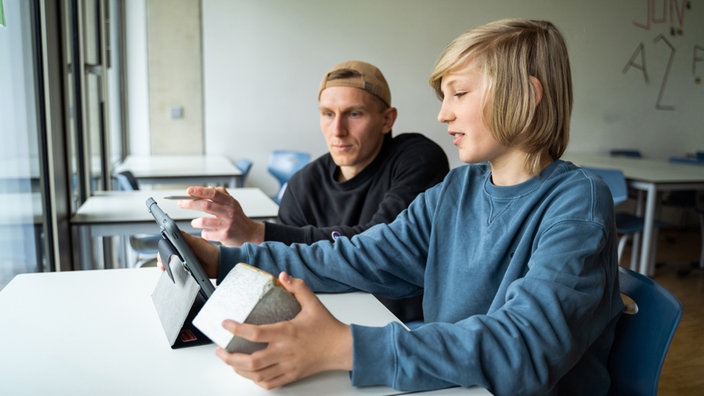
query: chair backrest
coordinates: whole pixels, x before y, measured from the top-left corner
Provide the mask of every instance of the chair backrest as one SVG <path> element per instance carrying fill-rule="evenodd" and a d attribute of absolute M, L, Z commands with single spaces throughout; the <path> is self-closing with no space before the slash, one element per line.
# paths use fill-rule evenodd
<path fill-rule="evenodd" d="M 249 173 L 253 165 L 253 161 L 251 159 L 245 158 L 235 159 L 234 163 L 237 168 L 239 168 L 242 174 L 241 179 L 242 186 L 239 187 L 243 187 L 245 183 Z"/>
<path fill-rule="evenodd" d="M 280 186 L 283 186 L 293 174 L 299 170 L 310 161 L 311 156 L 308 152 L 304 152 L 285 150 L 274 150 L 269 159 L 268 170 L 277 180 L 280 184 Z"/>
<path fill-rule="evenodd" d="M 682 316 L 682 307 L 679 301 L 667 290 L 649 278 L 634 271 L 619 267 L 620 292 L 631 298 L 635 304 L 628 304 L 617 324 L 615 337 L 609 360 L 609 370 L 612 379 L 611 394 L 618 395 L 656 395 L 662 366 L 670 344 Z"/>
<path fill-rule="evenodd" d="M 601 178 L 608 186 L 612 194 L 614 201 L 614 205 L 620 204 L 628 199 L 628 187 L 625 176 L 621 170 L 617 169 L 586 167 L 582 167 L 585 169 Z"/>
<path fill-rule="evenodd" d="M 286 182 L 281 186 L 279 190 L 273 198 L 276 203 L 279 204 L 281 203 L 281 200 L 287 187 L 288 183 Z"/>
<path fill-rule="evenodd" d="M 113 176 L 116 180 L 116 186 L 118 190 L 129 191 L 134 191 L 139 190 L 139 184 L 137 180 L 134 176 L 131 171 L 126 170 L 118 173 Z"/>

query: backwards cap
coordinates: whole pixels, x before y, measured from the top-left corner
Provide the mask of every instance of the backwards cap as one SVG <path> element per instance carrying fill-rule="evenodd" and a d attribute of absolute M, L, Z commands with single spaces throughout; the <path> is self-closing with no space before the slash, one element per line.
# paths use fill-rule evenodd
<path fill-rule="evenodd" d="M 318 101 L 323 90 L 329 87 L 341 86 L 358 88 L 366 91 L 377 97 L 384 102 L 387 106 L 391 107 L 391 93 L 387 82 L 380 70 L 376 67 L 368 63 L 360 61 L 348 61 L 336 65 L 325 74 L 322 79 L 318 95 Z M 344 76 L 336 77 L 335 73 L 344 71 L 349 70 L 359 73 L 359 76 Z"/>

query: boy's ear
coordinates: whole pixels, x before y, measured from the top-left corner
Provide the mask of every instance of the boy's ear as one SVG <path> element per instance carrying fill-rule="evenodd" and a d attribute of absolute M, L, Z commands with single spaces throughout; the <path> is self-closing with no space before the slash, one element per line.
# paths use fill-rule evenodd
<path fill-rule="evenodd" d="M 536 106 L 541 102 L 543 94 L 543 88 L 541 82 L 535 77 L 530 75 L 529 79 L 531 86 L 532 84 L 533 89 L 533 93 L 535 96 L 535 104 Z"/>

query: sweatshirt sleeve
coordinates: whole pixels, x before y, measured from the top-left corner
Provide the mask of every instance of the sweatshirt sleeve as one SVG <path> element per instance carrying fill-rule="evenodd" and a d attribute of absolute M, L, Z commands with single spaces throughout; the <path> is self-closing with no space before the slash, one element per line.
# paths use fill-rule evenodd
<path fill-rule="evenodd" d="M 419 195 L 409 208 L 390 224 L 380 224 L 350 238 L 342 237 L 333 241 L 323 240 L 310 244 L 294 243 L 290 245 L 280 242 L 268 241 L 258 245 L 247 243 L 238 248 L 220 246 L 218 280 L 222 279 L 238 262 L 244 262 L 276 275 L 283 270 L 295 277 L 303 279 L 315 292 L 341 292 L 359 290 L 395 298 L 402 298 L 417 295 L 422 288 L 432 213 L 433 209 L 427 205 L 426 192 Z M 407 240 L 415 241 L 414 247 L 408 245 Z"/>
<path fill-rule="evenodd" d="M 605 267 L 602 255 L 604 250 L 603 227 L 583 222 L 564 222 L 542 238 L 526 275 L 511 282 L 504 297 L 494 301 L 494 308 L 485 314 L 472 315 L 453 323 L 433 322 L 410 331 L 391 325 L 380 327 L 353 326 L 353 368 L 351 379 L 355 386 L 387 385 L 400 390 L 424 390 L 455 386 L 481 386 L 496 394 L 549 394 L 559 381 L 569 394 L 604 394 L 609 387 L 609 374 L 603 364 L 607 359 L 615 325 L 621 306 L 613 287 L 613 274 Z M 582 236 L 565 240 L 565 235 Z M 570 377 L 569 372 L 583 373 Z M 448 300 L 443 303 L 462 303 Z"/>

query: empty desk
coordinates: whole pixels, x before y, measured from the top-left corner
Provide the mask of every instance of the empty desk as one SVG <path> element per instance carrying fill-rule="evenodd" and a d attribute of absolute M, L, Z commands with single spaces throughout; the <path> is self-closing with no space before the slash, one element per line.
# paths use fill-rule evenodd
<path fill-rule="evenodd" d="M 126 157 L 124 161 L 115 168 L 115 173 L 127 170 L 131 171 L 141 184 L 210 184 L 234 187 L 240 186 L 241 170 L 223 155 L 149 155 L 143 156 L 131 155 Z"/>
<path fill-rule="evenodd" d="M 79 208 L 70 221 L 81 247 L 80 251 L 83 268 L 89 263 L 93 262 L 91 251 L 92 238 L 109 236 L 159 233 L 160 229 L 147 209 L 145 200 L 149 197 L 153 197 L 159 205 L 184 231 L 193 232 L 197 231 L 190 226 L 190 221 L 195 218 L 208 215 L 202 212 L 179 208 L 176 200 L 165 199 L 166 196 L 185 195 L 183 188 L 174 190 L 150 190 L 101 192 L 87 199 Z M 245 214 L 251 218 L 262 220 L 275 218 L 278 213 L 278 205 L 268 196 L 258 188 L 234 188 L 227 191 L 239 201 Z"/>

